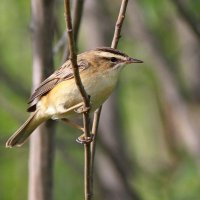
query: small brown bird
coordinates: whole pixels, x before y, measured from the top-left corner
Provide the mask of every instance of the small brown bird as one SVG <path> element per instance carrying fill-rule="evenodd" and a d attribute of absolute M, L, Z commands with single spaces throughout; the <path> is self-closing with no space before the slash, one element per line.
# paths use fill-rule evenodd
<path fill-rule="evenodd" d="M 68 60 L 57 70 L 39 85 L 30 98 L 27 111 L 31 113 L 29 118 L 27 120 L 8 140 L 5 147 L 21 146 L 35 129 L 43 122 L 49 119 L 54 119 L 72 118 L 77 115 L 76 109 L 80 109 L 83 105 L 81 96 L 75 83 L 72 66 L 70 60 Z M 92 112 L 93 111 L 103 104 L 103 103 L 110 95 L 115 87 L 121 70 L 126 64 L 137 63 L 142 63 L 142 61 L 132 58 L 118 50 L 107 47 L 103 47 L 93 50 L 87 51 L 77 56 L 77 61 L 82 82 L 87 93 L 90 96 Z"/>

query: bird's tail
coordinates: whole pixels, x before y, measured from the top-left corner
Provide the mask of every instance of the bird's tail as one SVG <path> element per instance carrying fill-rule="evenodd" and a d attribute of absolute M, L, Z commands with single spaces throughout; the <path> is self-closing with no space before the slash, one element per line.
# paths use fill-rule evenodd
<path fill-rule="evenodd" d="M 21 127 L 10 137 L 6 143 L 6 147 L 8 147 L 12 148 L 14 146 L 18 146 L 18 147 L 23 145 L 32 132 L 45 120 L 42 118 L 38 117 L 37 113 L 39 112 L 37 111 L 31 114 L 31 115 Z"/>

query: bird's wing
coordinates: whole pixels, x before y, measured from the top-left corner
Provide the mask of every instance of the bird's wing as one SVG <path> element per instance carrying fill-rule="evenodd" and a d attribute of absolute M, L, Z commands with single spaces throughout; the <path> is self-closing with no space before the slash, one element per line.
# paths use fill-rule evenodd
<path fill-rule="evenodd" d="M 41 97 L 45 95 L 59 83 L 65 80 L 72 79 L 74 76 L 72 67 L 70 61 L 66 61 L 63 65 L 50 76 L 40 84 L 38 88 L 34 91 L 29 100 L 28 104 L 30 104 L 29 109 L 28 107 L 27 111 L 31 112 L 35 111 L 37 102 Z M 79 62 L 78 60 L 79 73 L 87 68 L 88 68 L 89 64 L 88 62 L 81 60 Z"/>

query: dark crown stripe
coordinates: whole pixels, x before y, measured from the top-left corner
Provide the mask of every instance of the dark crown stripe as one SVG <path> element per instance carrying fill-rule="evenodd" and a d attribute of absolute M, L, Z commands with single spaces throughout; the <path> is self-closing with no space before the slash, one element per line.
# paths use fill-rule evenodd
<path fill-rule="evenodd" d="M 114 54 L 119 55 L 126 57 L 129 57 L 127 55 L 116 49 L 115 49 L 108 47 L 102 47 L 95 49 L 98 51 L 109 52 Z"/>

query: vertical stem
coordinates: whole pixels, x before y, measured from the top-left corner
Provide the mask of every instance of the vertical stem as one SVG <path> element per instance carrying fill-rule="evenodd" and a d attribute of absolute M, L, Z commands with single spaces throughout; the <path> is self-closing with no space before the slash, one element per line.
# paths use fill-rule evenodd
<path fill-rule="evenodd" d="M 28 200 L 53 200 L 53 172 L 54 150 L 54 129 L 55 125 L 53 121 L 48 121 L 38 128 L 35 133 L 31 137 L 30 143 L 29 162 L 29 183 Z M 53 16 L 54 0 L 44 1 L 46 0 L 32 0 L 32 37 L 33 59 L 33 86 L 39 85 L 43 79 L 50 75 L 53 71 L 53 57 L 52 52 L 53 30 L 54 29 L 53 22 Z"/>
<path fill-rule="evenodd" d="M 128 0 L 122 0 L 122 1 L 118 17 L 115 27 L 114 35 L 113 38 L 111 46 L 112 48 L 116 48 L 118 44 L 120 37 L 121 30 L 123 22 L 125 18 L 126 8 L 127 8 Z"/>
<path fill-rule="evenodd" d="M 100 117 L 102 106 L 100 106 L 100 108 L 95 111 L 93 120 L 92 133 L 94 135 L 94 139 L 92 143 L 91 144 L 91 191 L 93 191 L 93 187 L 94 179 L 93 181 L 94 173 L 94 163 L 95 153 L 96 147 L 97 133 Z"/>
<path fill-rule="evenodd" d="M 77 56 L 75 50 L 75 44 L 73 36 L 72 22 L 71 19 L 70 6 L 70 2 L 69 0 L 65 0 L 65 5 L 64 3 L 65 10 L 66 24 L 68 39 L 68 44 L 70 56 L 68 57 L 70 58 L 73 69 L 75 81 L 81 95 L 83 99 L 84 104 L 84 108 L 82 109 L 86 110 L 88 110 L 83 113 L 83 118 L 84 130 L 85 138 L 89 138 L 90 136 L 90 123 L 89 112 L 88 108 L 90 108 L 90 99 L 85 90 L 81 80 L 77 63 Z M 92 144 L 88 143 L 84 145 L 84 162 L 85 160 L 84 169 L 84 184 L 85 200 L 89 200 L 92 198 L 91 185 L 91 154 L 90 150 Z"/>
<path fill-rule="evenodd" d="M 84 0 L 75 0 L 74 3 L 73 20 L 73 28 L 74 36 L 74 40 L 76 47 L 75 45 L 75 50 L 77 50 L 77 46 L 76 42 L 77 43 L 79 31 L 82 17 L 84 2 Z M 67 46 L 67 43 L 66 45 L 66 49 L 63 54 L 63 59 L 61 60 L 66 61 L 69 57 L 69 50 Z"/>
<path fill-rule="evenodd" d="M 93 176 L 94 160 L 96 139 L 96 135 L 100 116 L 101 111 L 101 107 L 95 112 L 93 125 L 93 129 L 92 131 L 95 136 L 95 140 L 93 142 L 92 147 L 90 143 L 86 144 L 84 144 L 84 153 L 85 161 L 84 170 L 85 200 L 89 200 L 92 199 L 93 183 Z M 77 56 L 75 52 L 75 46 L 73 36 L 72 24 L 71 19 L 70 8 L 70 4 L 69 0 L 65 0 L 65 13 L 68 38 L 70 57 L 71 62 L 73 67 L 76 84 L 82 96 L 84 103 L 85 108 L 91 107 L 90 106 L 90 102 L 89 97 L 85 91 L 81 81 L 78 69 L 77 60 Z M 122 2 L 120 10 L 115 29 L 115 31 L 111 47 L 116 49 L 120 36 L 120 34 L 125 15 L 128 0 L 122 0 Z M 86 138 L 91 136 L 90 135 L 90 126 L 89 111 L 83 113 L 84 130 L 85 136 Z"/>
<path fill-rule="evenodd" d="M 118 44 L 120 37 L 121 30 L 125 16 L 127 6 L 128 2 L 128 0 L 122 0 L 122 1 L 119 13 L 118 18 L 116 22 L 115 29 L 111 46 L 112 48 L 116 48 Z M 92 192 L 93 190 L 93 181 L 94 167 L 94 163 L 95 151 L 96 141 L 98 126 L 100 118 L 102 107 L 102 105 L 100 108 L 95 111 L 94 116 L 92 131 L 92 132 L 94 135 L 94 141 L 92 142 L 91 151 L 91 182 Z"/>
<path fill-rule="evenodd" d="M 85 200 L 91 200 L 93 195 L 92 193 L 91 180 L 91 154 L 90 149 L 91 143 L 87 143 L 89 144 L 84 144 L 84 160 L 85 158 L 84 167 L 84 190 Z"/>

